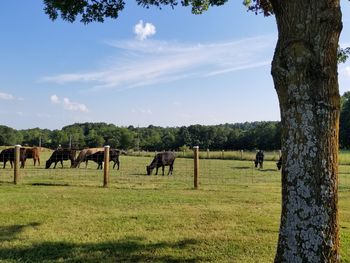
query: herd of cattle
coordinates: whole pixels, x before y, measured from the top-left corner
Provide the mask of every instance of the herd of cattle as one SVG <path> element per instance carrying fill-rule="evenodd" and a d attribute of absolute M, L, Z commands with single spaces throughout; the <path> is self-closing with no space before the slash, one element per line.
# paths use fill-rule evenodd
<path fill-rule="evenodd" d="M 80 167 L 81 162 L 85 162 L 85 166 L 86 168 L 89 160 L 96 162 L 98 165 L 97 169 L 102 169 L 102 165 L 104 161 L 104 148 L 90 148 L 81 150 L 76 158 L 77 151 L 73 149 L 66 149 L 60 148 L 55 150 L 46 162 L 45 168 L 48 169 L 54 163 L 53 169 L 60 162 L 63 168 L 63 161 L 70 160 L 71 164 L 71 168 L 75 168 Z M 156 176 L 158 173 L 158 169 L 162 166 L 162 173 L 164 176 L 164 167 L 169 165 L 169 170 L 168 175 L 172 175 L 174 162 L 176 157 L 173 152 L 164 152 L 156 154 L 156 155 L 150 165 L 146 166 L 147 175 L 151 175 L 153 169 L 156 169 Z M 27 159 L 33 159 L 35 167 L 37 162 L 40 166 L 40 152 L 39 148 L 35 147 L 33 148 L 20 148 L 20 158 L 21 168 L 24 168 Z M 15 152 L 14 148 L 7 148 L 0 152 L 0 162 L 3 162 L 3 169 L 9 160 L 11 167 L 13 167 L 13 163 L 15 159 Z M 120 167 L 119 154 L 126 154 L 125 152 L 117 149 L 110 149 L 109 156 L 109 161 L 113 161 L 113 170 L 117 164 L 118 171 Z M 260 149 L 256 154 L 254 162 L 256 167 L 263 168 L 264 154 Z M 279 171 L 282 165 L 282 159 L 281 157 L 276 164 Z"/>
<path fill-rule="evenodd" d="M 84 149 L 80 151 L 77 157 L 76 156 L 77 151 L 73 149 L 67 149 L 59 148 L 54 151 L 46 162 L 45 168 L 48 169 L 54 163 L 53 168 L 56 168 L 57 163 L 60 163 L 63 168 L 63 161 L 71 160 L 71 168 L 79 168 L 81 163 L 85 162 L 85 166 L 86 168 L 89 160 L 96 162 L 98 165 L 97 169 L 102 169 L 102 165 L 104 161 L 104 148 L 94 148 Z M 146 166 L 147 175 L 151 175 L 152 170 L 156 168 L 156 176 L 158 173 L 158 168 L 162 167 L 162 171 L 164 176 L 164 167 L 169 165 L 169 170 L 168 175 L 171 175 L 173 170 L 173 165 L 176 158 L 174 152 L 164 152 L 156 154 L 156 155 L 150 165 Z M 33 148 L 20 148 L 20 154 L 19 158 L 21 164 L 20 168 L 24 168 L 27 159 L 33 159 L 35 167 L 37 162 L 40 166 L 40 152 L 39 148 L 35 147 Z M 1 151 L 0 156 L 0 162 L 3 162 L 3 167 L 4 169 L 9 161 L 12 169 L 15 158 L 15 148 L 8 148 Z M 118 171 L 120 167 L 119 154 L 127 154 L 124 151 L 116 149 L 110 149 L 109 154 L 109 161 L 113 161 L 113 170 L 117 164 Z"/>

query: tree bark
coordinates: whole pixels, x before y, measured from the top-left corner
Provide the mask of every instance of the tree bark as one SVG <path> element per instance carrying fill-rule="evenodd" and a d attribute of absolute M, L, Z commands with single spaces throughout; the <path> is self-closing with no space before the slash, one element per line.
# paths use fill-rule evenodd
<path fill-rule="evenodd" d="M 271 0 L 276 17 L 279 35 L 272 65 L 272 74 L 280 105 L 282 129 L 282 207 L 279 237 L 275 262 L 339 262 L 339 236 L 338 213 L 338 146 L 340 99 L 338 86 L 337 65 L 337 50 L 340 32 L 342 27 L 339 0 Z"/>

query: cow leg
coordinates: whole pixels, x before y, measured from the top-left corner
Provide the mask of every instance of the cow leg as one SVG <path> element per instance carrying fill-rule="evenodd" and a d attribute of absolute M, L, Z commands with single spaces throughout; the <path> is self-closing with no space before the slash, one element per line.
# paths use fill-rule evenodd
<path fill-rule="evenodd" d="M 54 165 L 53 169 L 55 169 L 58 161 L 55 161 L 55 165 Z"/>
<path fill-rule="evenodd" d="M 86 160 L 85 163 L 85 168 L 87 168 L 88 162 L 88 160 Z"/>
<path fill-rule="evenodd" d="M 60 160 L 61 166 L 62 169 L 63 167 L 63 160 Z"/>
<path fill-rule="evenodd" d="M 173 169 L 173 165 L 172 163 L 169 167 L 169 170 L 168 175 L 172 175 Z"/>
<path fill-rule="evenodd" d="M 38 163 L 38 166 L 40 166 L 40 158 L 37 159 Z"/>
<path fill-rule="evenodd" d="M 120 164 L 118 160 L 114 163 L 113 170 L 116 164 L 117 164 L 117 170 L 119 170 L 119 166 Z"/>
<path fill-rule="evenodd" d="M 156 174 L 155 175 L 159 174 L 158 173 L 158 168 L 160 167 L 156 167 Z"/>
<path fill-rule="evenodd" d="M 166 166 L 162 165 L 162 176 L 164 176 L 164 173 L 165 167 Z"/>

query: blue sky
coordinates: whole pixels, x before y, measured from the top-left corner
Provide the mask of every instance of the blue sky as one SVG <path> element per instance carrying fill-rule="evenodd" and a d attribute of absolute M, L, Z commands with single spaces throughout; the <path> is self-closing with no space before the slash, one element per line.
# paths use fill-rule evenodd
<path fill-rule="evenodd" d="M 104 24 L 96 23 L 86 25 L 76 22 L 72 24 L 58 20 L 52 23 L 44 13 L 42 0 L 26 1 L 4 1 L 0 10 L 1 47 L 0 52 L 0 114 L 1 124 L 20 129 L 37 127 L 55 129 L 77 122 L 106 122 L 121 126 L 146 126 L 150 125 L 169 126 L 232 123 L 248 121 L 279 120 L 279 107 L 270 72 L 270 65 L 277 37 L 277 32 L 274 17 L 265 18 L 246 11 L 240 1 L 230 1 L 225 6 L 213 8 L 201 16 L 192 15 L 190 8 L 143 9 L 130 0 L 117 20 L 107 20 Z M 342 0 L 343 22 L 341 45 L 350 47 L 350 2 Z M 339 66 L 340 93 L 350 90 L 350 62 Z"/>

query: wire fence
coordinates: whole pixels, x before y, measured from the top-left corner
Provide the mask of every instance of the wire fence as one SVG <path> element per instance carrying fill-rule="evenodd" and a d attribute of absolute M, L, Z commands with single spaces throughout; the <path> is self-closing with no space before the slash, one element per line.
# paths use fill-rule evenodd
<path fill-rule="evenodd" d="M 263 168 L 255 168 L 253 160 L 254 155 L 247 155 L 242 159 L 211 158 L 207 151 L 201 151 L 199 165 L 199 188 L 210 190 L 228 190 L 234 187 L 264 187 L 278 191 L 280 190 L 281 178 L 281 172 L 277 169 L 276 162 L 279 156 L 278 151 L 266 154 L 268 157 L 264 164 Z M 165 169 L 164 177 L 162 174 L 162 169 L 160 167 L 157 176 L 154 170 L 152 175 L 148 176 L 146 170 L 146 166 L 150 164 L 155 155 L 154 152 L 135 152 L 119 156 L 120 166 L 119 170 L 113 168 L 112 162 L 109 168 L 109 187 L 137 189 L 155 189 L 159 188 L 180 189 L 194 189 L 194 161 L 189 152 L 184 155 L 180 152 L 176 153 L 177 157 L 174 164 L 174 171 L 172 175 L 168 176 L 168 165 Z M 97 169 L 98 164 L 90 160 L 86 167 L 85 163 L 81 163 L 80 168 L 71 168 L 71 163 L 69 160 L 63 161 L 63 168 L 59 162 L 56 168 L 45 169 L 45 162 L 50 158 L 52 151 L 45 149 L 40 152 L 40 165 L 34 166 L 34 160 L 30 159 L 26 160 L 25 167 L 20 169 L 18 181 L 20 184 L 39 185 L 92 186 L 96 187 L 103 186 L 104 174 L 103 169 Z M 350 165 L 339 165 L 339 190 L 345 192 L 350 192 Z M 14 170 L 8 161 L 5 169 L 0 169 L 0 183 L 14 183 Z M 9 160 L 14 157 L 7 156 Z M 0 162 L 4 162 L 1 158 Z"/>

